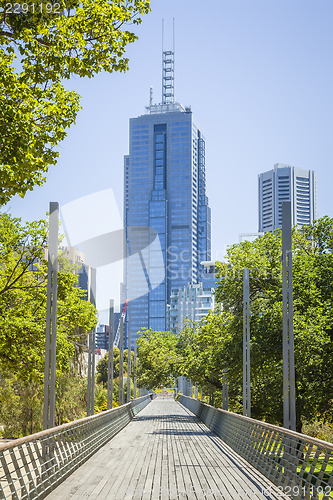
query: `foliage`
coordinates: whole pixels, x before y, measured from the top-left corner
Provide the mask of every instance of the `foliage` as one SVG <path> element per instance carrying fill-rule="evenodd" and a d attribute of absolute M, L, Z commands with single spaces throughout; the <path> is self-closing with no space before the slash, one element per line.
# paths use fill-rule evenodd
<path fill-rule="evenodd" d="M 95 399 L 94 410 L 95 414 L 107 410 L 107 390 L 105 386 L 101 383 L 96 383 L 95 388 Z M 112 408 L 119 407 L 119 377 L 114 380 L 113 389 L 113 403 Z M 124 377 L 124 397 L 125 403 L 127 400 L 127 384 L 126 377 Z M 133 397 L 133 390 L 134 386 L 131 380 L 131 400 Z"/>
<path fill-rule="evenodd" d="M 239 271 L 246 267 L 250 269 L 251 333 L 251 374 L 252 416 L 276 423 L 282 423 L 282 268 L 280 259 L 281 255 L 281 231 L 268 233 L 252 242 L 244 242 L 229 248 L 226 262 L 218 264 L 220 280 L 217 290 L 217 300 L 222 302 L 226 311 L 233 315 L 233 319 L 226 327 L 226 334 L 230 336 L 230 345 L 228 365 L 230 386 L 234 384 L 241 388 L 242 361 L 242 275 Z M 309 421 L 319 418 L 324 421 L 333 421 L 333 316 L 332 312 L 333 290 L 333 220 L 325 217 L 312 224 L 293 231 L 293 274 L 296 398 L 297 429 L 301 430 L 303 418 Z"/>
<path fill-rule="evenodd" d="M 2 434 L 7 438 L 15 438 L 30 434 L 35 431 L 41 430 L 42 426 L 42 410 L 43 394 L 41 386 L 35 382 L 24 384 L 16 378 L 6 375 L 6 378 L 0 378 L 0 421 L 4 427 Z"/>
<path fill-rule="evenodd" d="M 222 377 L 224 368 L 227 366 L 223 331 L 224 325 L 227 320 L 227 314 L 217 315 L 209 313 L 205 320 L 197 323 L 187 325 L 180 333 L 177 345 L 177 349 L 181 360 L 179 364 L 181 374 L 203 386 L 208 387 L 211 385 L 220 389 L 222 388 Z"/>
<path fill-rule="evenodd" d="M 182 394 L 180 390 L 176 395 L 174 399 L 176 400 L 174 401 L 180 401 L 180 396 L 181 398 Z"/>
<path fill-rule="evenodd" d="M 16 192 L 22 196 L 35 185 L 42 185 L 49 166 L 55 164 L 59 155 L 55 148 L 66 136 L 66 130 L 75 120 L 80 107 L 78 94 L 65 88 L 63 81 L 73 76 L 92 77 L 99 72 L 127 71 L 128 59 L 125 55 L 127 45 L 138 38 L 127 26 L 141 23 L 141 16 L 149 12 L 149 0 L 59 0 L 55 2 L 27 0 L 21 4 L 0 0 L 0 160 L 1 182 L 0 205 L 5 204 Z"/>
<path fill-rule="evenodd" d="M 104 384 L 97 384 L 96 383 L 95 388 L 94 413 L 98 413 L 107 410 L 107 391 L 103 385 Z"/>
<path fill-rule="evenodd" d="M 7 438 L 15 438 L 27 435 L 41 431 L 43 426 L 43 385 L 35 381 L 23 381 L 7 373 L 0 376 L 0 421 L 4 427 L 2 434 Z M 55 425 L 60 425 L 86 416 L 86 397 L 87 389 L 86 380 L 70 374 L 62 374 L 57 377 L 56 388 Z"/>
<path fill-rule="evenodd" d="M 41 381 L 44 373 L 47 278 L 47 265 L 44 257 L 46 237 L 46 225 L 45 221 L 22 224 L 20 219 L 14 218 L 7 214 L 0 214 L 0 369 L 18 376 L 23 381 Z M 65 271 L 58 274 L 57 356 L 57 368 L 58 374 L 69 371 L 71 359 L 75 351 L 75 347 L 82 343 L 86 335 L 96 324 L 96 314 L 93 305 L 81 299 L 84 293 L 77 285 L 77 276 L 72 272 Z"/>
<path fill-rule="evenodd" d="M 95 412 L 103 411 L 107 409 L 107 393 L 108 363 L 108 353 L 106 353 L 104 357 L 100 359 L 96 367 L 96 372 L 97 374 L 96 381 L 99 388 L 96 393 L 95 402 Z M 119 406 L 119 377 L 120 355 L 120 350 L 115 346 L 113 352 L 114 353 L 113 364 L 113 407 Z M 123 365 L 124 369 L 124 396 L 126 402 L 127 400 L 127 380 L 126 382 L 128 371 L 128 350 L 124 349 Z M 134 352 L 131 350 L 131 379 L 134 375 Z M 134 386 L 131 380 L 131 397 L 133 396 Z"/>
<path fill-rule="evenodd" d="M 174 385 L 174 379 L 178 374 L 179 368 L 178 366 L 180 359 L 177 353 L 177 348 L 178 337 L 168 332 L 157 332 L 150 330 L 143 330 L 137 341 L 138 347 L 138 368 L 137 379 L 139 387 L 144 387 L 148 389 L 154 388 L 169 387 Z"/>
<path fill-rule="evenodd" d="M 107 390 L 108 368 L 108 353 L 106 353 L 104 357 L 100 359 L 96 367 L 96 371 L 97 375 L 96 380 L 98 388 L 95 395 L 95 411 L 96 413 L 107 409 Z M 113 407 L 119 406 L 119 377 L 120 355 L 120 350 L 116 347 L 114 347 L 113 354 Z M 124 368 L 124 393 L 125 401 L 127 401 L 127 384 L 126 380 L 128 371 L 128 350 L 124 350 L 123 366 Z M 133 379 L 134 371 L 134 352 L 131 350 L 131 376 Z M 133 383 L 131 380 L 131 398 L 133 395 Z"/>
<path fill-rule="evenodd" d="M 281 423 L 283 410 L 280 390 L 282 384 L 282 269 L 280 260 L 281 252 L 281 232 L 268 233 L 252 242 L 246 241 L 229 247 L 225 262 L 217 263 L 220 279 L 219 285 L 216 290 L 216 299 L 223 304 L 224 314 L 230 314 L 221 332 L 224 341 L 223 352 L 224 365 L 228 370 L 229 392 L 229 399 L 230 407 L 235 411 L 242 411 L 243 329 L 243 268 L 249 268 L 250 276 L 251 324 L 251 413 L 254 418 L 258 418 L 275 423 Z"/>
<path fill-rule="evenodd" d="M 206 398 L 211 397 L 215 404 L 221 402 L 223 382 L 229 373 L 230 357 L 234 355 L 237 360 L 239 355 L 242 357 L 242 351 L 240 351 L 233 341 L 230 329 L 234 319 L 233 314 L 224 311 L 220 314 L 215 314 L 211 312 L 199 322 L 193 324 L 189 324 L 179 333 L 178 354 L 182 360 L 180 364 L 181 368 L 180 373 L 199 385 L 204 390 Z M 238 412 L 239 408 L 238 400 L 240 395 L 238 373 L 236 383 L 229 384 L 229 390 L 230 410 Z"/>
<path fill-rule="evenodd" d="M 56 380 L 55 412 L 55 425 L 61 425 L 85 417 L 87 410 L 87 379 L 74 375 L 71 373 L 65 373 L 58 376 Z"/>
<path fill-rule="evenodd" d="M 229 408 L 236 412 L 242 412 L 243 340 L 243 268 L 249 268 L 250 285 L 251 375 L 251 417 L 282 425 L 283 421 L 282 307 L 281 231 L 268 233 L 252 242 L 246 241 L 229 247 L 225 261 L 218 263 L 219 283 L 216 289 L 216 300 L 224 306 L 221 314 L 210 314 L 200 322 L 186 325 L 178 337 L 166 332 L 146 332 L 139 340 L 140 384 L 149 388 L 168 385 L 169 376 L 183 375 L 204 388 L 206 397 L 213 387 L 219 396 L 214 401 L 219 404 L 224 377 L 228 377 L 229 393 Z M 318 420 L 329 423 L 333 421 L 333 220 L 325 216 L 312 225 L 293 230 L 293 287 L 297 430 L 301 431 L 304 419 L 310 423 Z"/>
<path fill-rule="evenodd" d="M 128 389 L 127 382 L 127 374 L 124 378 L 124 398 L 126 402 L 127 400 Z M 130 389 L 130 399 L 133 399 L 134 397 L 134 384 L 131 378 Z M 117 399 L 119 403 L 119 395 L 117 398 Z M 118 387 L 119 389 L 119 384 Z M 119 379 L 118 380 L 119 382 Z"/>
<path fill-rule="evenodd" d="M 323 440 L 328 442 L 333 443 L 333 425 L 317 421 L 311 423 L 304 421 L 302 429 L 303 433 L 312 437 Z"/>
<path fill-rule="evenodd" d="M 97 376 L 97 383 L 103 383 L 105 388 L 107 384 L 108 370 L 108 353 L 106 353 L 104 357 L 100 359 L 98 363 L 96 368 Z M 115 381 L 119 376 L 120 354 L 120 350 L 115 346 L 113 352 L 114 353 L 113 358 L 113 377 Z M 124 373 L 127 374 L 128 364 L 128 350 L 124 350 Z M 134 353 L 135 352 L 131 351 L 131 365 L 133 368 L 134 362 Z"/>

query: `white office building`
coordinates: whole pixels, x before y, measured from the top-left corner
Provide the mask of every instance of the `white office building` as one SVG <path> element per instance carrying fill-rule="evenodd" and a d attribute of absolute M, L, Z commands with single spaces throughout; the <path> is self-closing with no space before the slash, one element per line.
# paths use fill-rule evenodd
<path fill-rule="evenodd" d="M 317 218 L 317 201 L 316 178 L 314 171 L 301 169 L 288 165 L 278 163 L 274 165 L 274 169 L 258 175 L 258 196 L 259 218 L 258 231 L 261 232 L 273 231 L 278 228 L 282 229 L 282 201 L 291 201 L 292 213 L 292 225 L 296 225 L 300 226 L 312 224 Z"/>
<path fill-rule="evenodd" d="M 215 311 L 215 301 L 214 290 L 216 286 L 216 276 L 215 263 L 210 261 L 200 263 L 204 266 L 204 271 L 202 275 L 202 281 L 199 283 L 192 283 L 178 289 L 172 289 L 171 293 L 170 302 L 168 313 L 168 330 L 175 334 L 179 333 L 185 327 L 185 320 L 189 320 L 192 322 L 199 322 L 207 315 L 210 310 Z"/>

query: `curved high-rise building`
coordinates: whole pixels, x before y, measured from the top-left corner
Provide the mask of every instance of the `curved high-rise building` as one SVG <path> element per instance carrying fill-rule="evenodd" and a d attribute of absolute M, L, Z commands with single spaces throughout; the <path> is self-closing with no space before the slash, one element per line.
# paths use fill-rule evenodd
<path fill-rule="evenodd" d="M 200 281 L 202 270 L 201 262 L 211 259 L 211 214 L 206 194 L 205 171 L 205 140 L 193 117 L 191 109 L 174 101 L 173 82 L 173 69 L 171 80 L 167 68 L 173 68 L 173 51 L 163 52 L 163 81 L 162 104 L 152 104 L 152 97 L 144 115 L 130 119 L 129 142 L 129 155 L 125 155 L 124 168 L 124 225 L 126 229 L 126 249 L 127 253 L 124 296 L 130 300 L 127 313 L 126 329 L 131 335 L 133 344 L 137 332 L 143 327 L 163 332 L 167 327 L 167 305 L 170 301 L 171 289 L 183 287 L 190 283 L 196 283 Z"/>

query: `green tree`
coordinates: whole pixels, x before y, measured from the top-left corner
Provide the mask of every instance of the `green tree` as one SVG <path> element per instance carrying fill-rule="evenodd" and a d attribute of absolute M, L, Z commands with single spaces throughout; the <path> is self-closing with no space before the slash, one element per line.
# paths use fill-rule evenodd
<path fill-rule="evenodd" d="M 242 269 L 247 266 L 250 270 L 251 330 L 251 376 L 252 416 L 282 424 L 282 290 L 281 253 L 281 231 L 272 233 L 268 233 L 252 242 L 244 242 L 229 248 L 225 262 L 218 264 L 220 279 L 216 294 L 217 300 L 223 303 L 225 310 L 231 314 L 231 319 L 226 326 L 227 338 L 224 358 L 228 363 L 230 385 L 236 384 L 241 389 L 242 355 Z M 297 429 L 301 430 L 303 418 L 311 422 L 317 418 L 331 421 L 333 417 L 333 391 L 332 340 L 333 262 L 332 258 L 333 220 L 326 217 L 309 226 L 293 230 L 293 265 L 294 313 Z"/>
<path fill-rule="evenodd" d="M 107 391 L 103 384 L 97 384 L 99 383 L 95 384 L 95 392 L 94 411 L 95 413 L 99 413 L 99 412 L 107 410 Z"/>
<path fill-rule="evenodd" d="M 2 436 L 10 439 L 19 437 L 23 435 L 21 416 L 21 399 L 17 385 L 17 379 L 8 375 L 5 377 L 0 375 L 0 421 L 3 426 Z"/>
<path fill-rule="evenodd" d="M 55 425 L 60 425 L 82 418 L 86 417 L 87 407 L 87 379 L 76 375 L 71 371 L 68 373 L 59 374 L 56 380 L 55 415 Z"/>
<path fill-rule="evenodd" d="M 242 410 L 243 333 L 243 270 L 246 266 L 250 271 L 251 329 L 251 413 L 254 418 L 258 418 L 275 423 L 281 423 L 283 413 L 281 389 L 282 385 L 282 270 L 280 258 L 281 254 L 281 232 L 268 233 L 252 242 L 246 241 L 229 247 L 225 261 L 217 264 L 220 278 L 220 283 L 216 290 L 216 299 L 223 304 L 224 310 L 229 316 L 224 328 L 224 345 L 221 356 L 228 371 L 230 408 L 236 411 Z"/>
<path fill-rule="evenodd" d="M 229 384 L 229 396 L 230 410 L 242 412 L 243 336 L 243 268 L 250 268 L 251 332 L 251 411 L 253 417 L 276 424 L 283 424 L 282 321 L 282 295 L 281 230 L 273 233 L 268 233 L 252 242 L 243 242 L 229 247 L 225 261 L 217 264 L 219 273 L 219 283 L 216 289 L 216 300 L 224 306 L 221 313 L 210 313 L 200 322 L 193 324 L 189 322 L 177 336 L 167 332 L 144 331 L 138 340 L 138 384 L 143 387 L 158 388 L 172 384 L 175 376 L 183 375 L 207 389 L 214 388 L 220 393 L 226 370 Z M 293 230 L 293 279 L 297 430 L 301 431 L 303 421 L 333 423 L 333 220 L 325 216 L 309 226 Z"/>
<path fill-rule="evenodd" d="M 144 387 L 148 389 L 155 388 L 170 387 L 174 385 L 174 378 L 178 375 L 180 358 L 177 353 L 177 337 L 169 332 L 158 332 L 150 330 L 143 330 L 137 341 L 138 347 L 138 360 L 137 381 L 139 387 Z"/>
<path fill-rule="evenodd" d="M 106 353 L 104 357 L 100 359 L 98 363 L 96 368 L 97 376 L 97 382 L 103 384 L 105 388 L 107 384 L 108 368 L 108 353 Z M 114 346 L 113 353 L 113 377 L 115 381 L 119 376 L 120 354 L 120 349 Z M 128 366 L 128 350 L 124 350 L 124 373 L 127 374 Z M 133 370 L 134 357 L 134 353 L 135 352 L 131 351 L 131 365 Z"/>
<path fill-rule="evenodd" d="M 44 257 L 46 233 L 46 225 L 45 221 L 22 224 L 20 220 L 7 214 L 0 214 L 0 371 L 14 374 L 23 381 L 42 380 L 44 369 L 46 311 L 47 279 L 47 265 Z M 58 279 L 57 351 L 57 373 L 69 372 L 71 360 L 75 352 L 75 346 L 82 345 L 87 333 L 97 324 L 95 307 L 82 299 L 84 293 L 77 285 L 78 278 L 72 271 L 59 272 Z"/>
<path fill-rule="evenodd" d="M 23 381 L 12 375 L 7 373 L 0 376 L 0 421 L 4 428 L 2 435 L 7 438 L 15 438 L 41 431 L 43 426 L 43 385 L 35 381 Z M 86 416 L 86 402 L 87 386 L 86 379 L 68 373 L 58 375 L 56 382 L 56 387 L 55 424 L 60 425 Z"/>
<path fill-rule="evenodd" d="M 224 312 L 217 314 L 210 312 L 204 319 L 193 324 L 190 323 L 180 332 L 177 344 L 177 352 L 180 360 L 179 365 L 179 370 L 180 374 L 197 383 L 206 390 L 206 394 L 210 390 L 217 390 L 220 394 L 222 387 L 222 383 L 225 371 L 228 366 L 229 355 L 228 350 L 229 346 L 228 344 L 229 334 L 227 326 L 233 318 L 229 313 Z"/>
<path fill-rule="evenodd" d="M 0 0 L 0 171 L 0 205 L 5 204 L 14 195 L 18 193 L 22 196 L 36 185 L 42 185 L 49 166 L 55 164 L 59 155 L 55 148 L 66 137 L 66 130 L 75 120 L 80 107 L 78 93 L 65 89 L 63 81 L 73 76 L 92 77 L 99 72 L 127 71 L 128 59 L 125 55 L 127 45 L 135 41 L 138 37 L 126 28 L 131 25 L 141 23 L 141 16 L 149 12 L 149 0 L 71 0 L 43 1 L 26 0 L 23 4 L 10 3 L 5 0 Z"/>

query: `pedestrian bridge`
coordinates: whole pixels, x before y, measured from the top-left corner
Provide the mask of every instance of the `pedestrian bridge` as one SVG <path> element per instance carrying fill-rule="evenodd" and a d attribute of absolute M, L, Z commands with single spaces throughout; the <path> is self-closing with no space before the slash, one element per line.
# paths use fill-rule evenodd
<path fill-rule="evenodd" d="M 213 408 L 194 399 L 182 396 L 179 403 L 170 398 L 161 398 L 151 401 L 149 396 L 145 396 L 121 407 L 24 438 L 0 446 L 0 499 L 32 499 L 36 498 L 61 499 L 147 499 L 288 499 L 333 499 L 333 476 L 332 471 L 333 445 L 322 441 L 229 412 Z"/>

